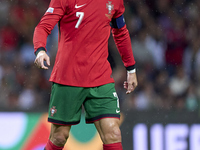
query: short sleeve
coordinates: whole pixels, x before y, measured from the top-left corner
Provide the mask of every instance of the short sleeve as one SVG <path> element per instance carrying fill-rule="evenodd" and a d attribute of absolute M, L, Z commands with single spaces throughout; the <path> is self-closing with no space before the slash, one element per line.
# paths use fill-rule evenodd
<path fill-rule="evenodd" d="M 124 4 L 123 0 L 117 0 L 118 4 L 119 2 L 118 7 L 114 15 L 113 14 L 113 18 L 117 18 L 123 15 L 123 14 L 125 10 Z"/>

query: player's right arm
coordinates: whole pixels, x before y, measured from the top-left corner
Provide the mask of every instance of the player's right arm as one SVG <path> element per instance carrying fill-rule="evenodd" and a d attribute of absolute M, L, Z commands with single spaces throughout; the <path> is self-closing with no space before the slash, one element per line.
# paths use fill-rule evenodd
<path fill-rule="evenodd" d="M 33 41 L 35 51 L 34 52 L 36 55 L 35 63 L 37 67 L 44 69 L 48 69 L 48 67 L 44 66 L 44 61 L 47 61 L 47 65 L 51 65 L 50 64 L 49 56 L 46 53 L 46 43 L 48 35 L 50 34 L 54 27 L 62 17 L 65 13 L 67 6 L 67 0 L 51 0 L 50 4 L 48 9 L 42 18 L 39 23 L 36 27 L 34 32 Z"/>

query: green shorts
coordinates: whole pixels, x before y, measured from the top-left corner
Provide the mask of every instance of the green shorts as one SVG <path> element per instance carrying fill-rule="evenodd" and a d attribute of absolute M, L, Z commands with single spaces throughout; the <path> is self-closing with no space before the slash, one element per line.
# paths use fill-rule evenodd
<path fill-rule="evenodd" d="M 49 107 L 48 117 L 48 121 L 55 124 L 62 125 L 74 125 L 79 123 L 81 118 L 82 109 L 84 106 L 86 117 L 86 123 L 92 123 L 99 120 L 103 118 L 120 118 L 120 113 L 119 100 L 115 90 L 114 83 L 112 83 L 96 87 L 87 88 L 85 87 L 80 87 L 68 86 L 55 83 L 54 82 L 52 86 L 51 97 Z"/>

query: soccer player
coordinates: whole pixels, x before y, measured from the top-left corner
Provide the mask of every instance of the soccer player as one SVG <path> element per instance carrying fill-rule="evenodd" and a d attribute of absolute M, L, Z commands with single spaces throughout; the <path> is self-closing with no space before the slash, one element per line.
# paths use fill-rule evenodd
<path fill-rule="evenodd" d="M 71 126 L 79 123 L 81 116 L 81 111 L 82 105 L 84 106 L 86 115 L 86 123 L 94 123 L 103 142 L 103 150 L 122 150 L 121 139 L 121 133 L 119 127 L 120 110 L 119 105 L 119 101 L 114 86 L 114 81 L 111 75 L 112 71 L 109 63 L 107 59 L 108 55 L 108 40 L 111 29 L 116 44 L 124 64 L 127 70 L 127 81 L 124 82 L 124 88 L 127 89 L 127 94 L 131 93 L 137 85 L 137 81 L 135 69 L 135 62 L 132 51 L 130 38 L 123 16 L 124 9 L 123 0 L 51 0 L 50 4 L 48 9 L 35 29 L 33 40 L 36 57 L 35 64 L 42 69 L 47 69 L 50 65 L 50 61 L 49 57 L 46 53 L 46 43 L 47 37 L 58 22 L 59 32 L 59 39 L 57 55 L 53 69 L 51 74 L 50 81 L 53 82 L 49 107 L 48 120 L 51 124 L 51 131 L 49 139 L 45 148 L 47 150 L 62 150 L 67 140 Z M 45 60 L 48 65 L 43 65 Z"/>

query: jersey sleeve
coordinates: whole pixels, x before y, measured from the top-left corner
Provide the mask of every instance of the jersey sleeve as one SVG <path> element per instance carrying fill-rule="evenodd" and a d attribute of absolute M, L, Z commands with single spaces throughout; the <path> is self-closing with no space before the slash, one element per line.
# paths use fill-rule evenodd
<path fill-rule="evenodd" d="M 134 58 L 132 49 L 130 36 L 128 31 L 126 27 L 126 25 L 123 25 L 125 26 L 119 29 L 117 28 L 112 28 L 112 32 L 114 40 L 120 54 L 125 67 L 126 67 L 127 70 L 131 70 L 135 68 L 135 60 Z"/>
<path fill-rule="evenodd" d="M 125 10 L 124 4 L 123 0 L 119 0 L 119 4 L 118 8 L 113 16 L 113 18 L 117 18 L 123 15 L 123 14 Z"/>
<path fill-rule="evenodd" d="M 125 21 L 123 17 L 123 14 L 125 10 L 123 2 L 123 0 L 119 0 L 119 8 L 118 8 L 113 16 L 111 23 L 113 37 L 116 45 L 120 54 L 125 67 L 126 67 L 127 70 L 130 70 L 135 69 L 135 60 L 133 54 L 130 37 L 129 33 L 126 27 Z"/>
<path fill-rule="evenodd" d="M 67 8 L 67 0 L 51 0 L 49 7 L 44 15 L 37 26 L 36 26 L 33 37 L 33 41 L 35 52 L 35 54 L 37 50 L 43 48 L 45 50 L 46 50 L 46 46 L 47 36 L 50 34 L 54 27 L 62 17 L 65 13 Z"/>

